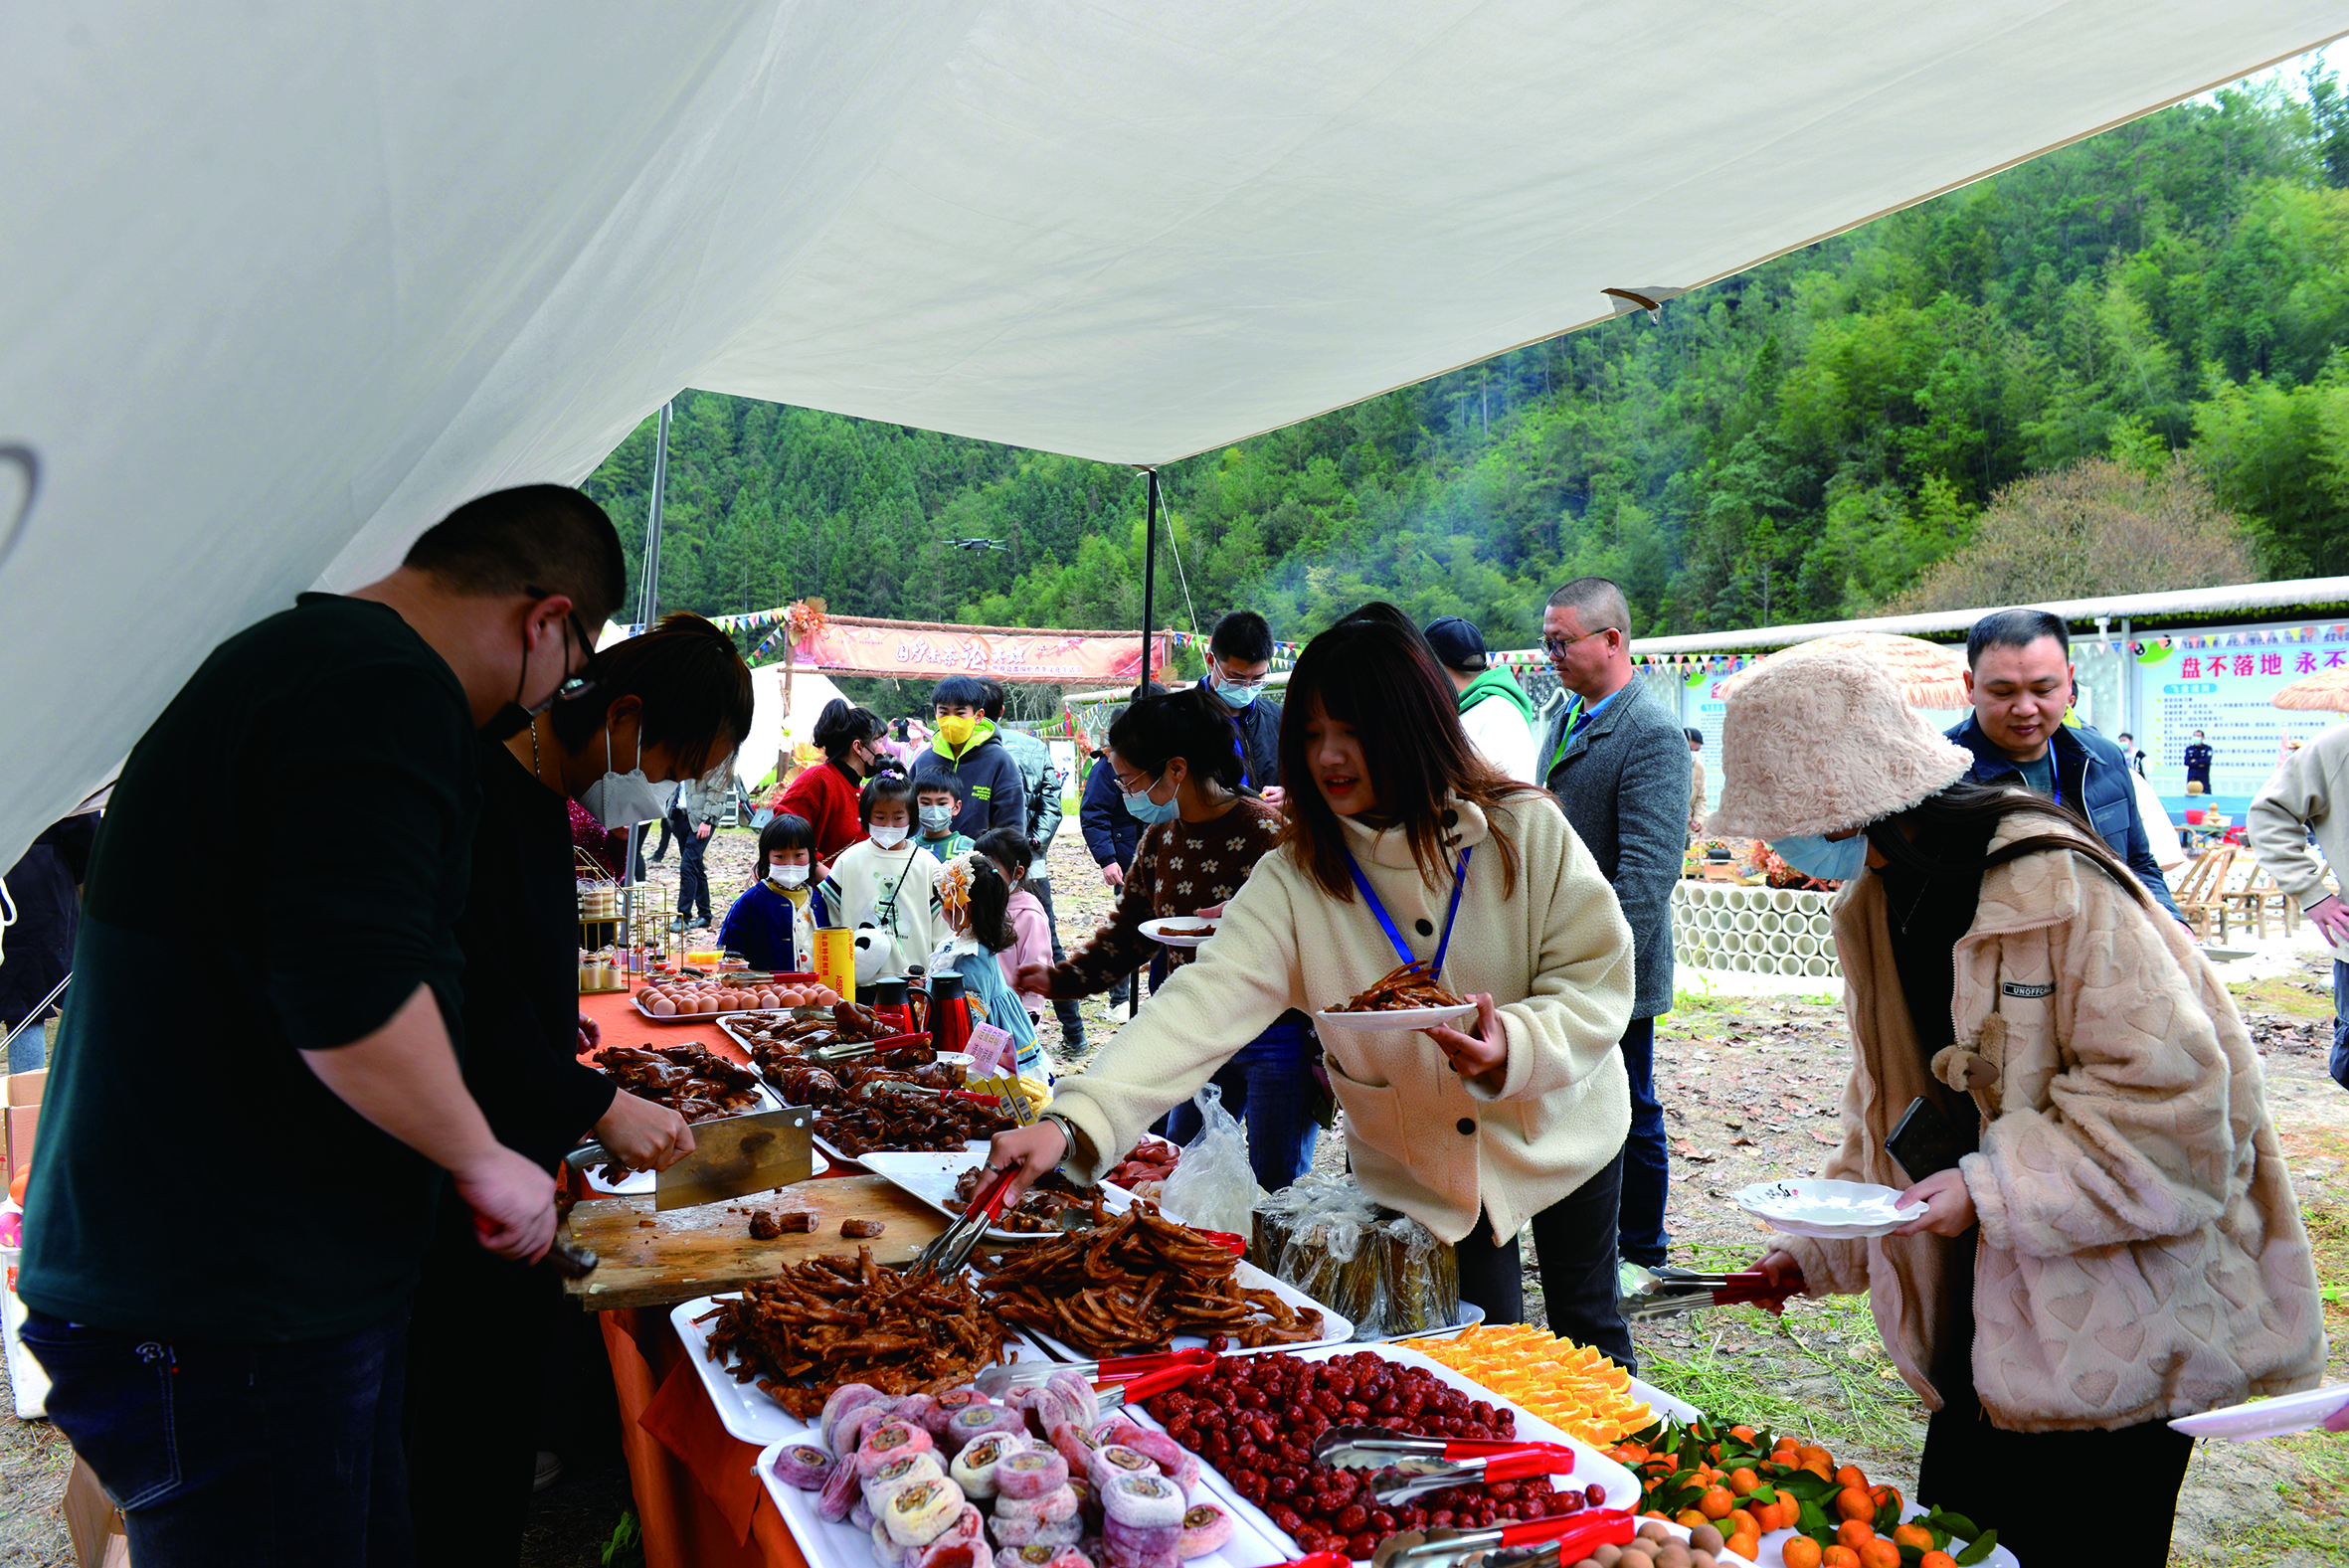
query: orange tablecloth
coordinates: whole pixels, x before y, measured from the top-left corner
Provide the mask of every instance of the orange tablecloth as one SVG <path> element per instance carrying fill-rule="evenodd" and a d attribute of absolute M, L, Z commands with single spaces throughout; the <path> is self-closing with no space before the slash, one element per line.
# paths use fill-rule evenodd
<path fill-rule="evenodd" d="M 625 1450 L 648 1568 L 807 1568 L 806 1560 L 752 1470 L 758 1450 L 726 1433 L 669 1320 L 668 1308 L 600 1313 L 618 1396 Z M 691 1039 L 739 1062 L 746 1055 L 712 1023 L 656 1025 L 641 1019 L 625 993 L 580 997 L 582 1011 L 602 1026 L 605 1045 L 672 1044 Z"/>

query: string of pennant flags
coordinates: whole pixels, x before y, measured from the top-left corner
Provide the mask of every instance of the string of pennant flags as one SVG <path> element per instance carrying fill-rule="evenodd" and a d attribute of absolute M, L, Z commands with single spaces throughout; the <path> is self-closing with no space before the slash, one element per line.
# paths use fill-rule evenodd
<path fill-rule="evenodd" d="M 2116 657 L 2123 652 L 2140 656 L 2155 649 L 2181 648 L 2195 650 L 2229 647 L 2279 646 L 2324 642 L 2349 642 L 2349 622 L 2252 629 L 2206 634 L 2171 634 L 2129 639 L 2125 644 L 2118 637 L 2074 639 L 2075 652 L 2099 647 Z M 1632 662 L 1636 667 L 1679 670 L 1719 676 L 1734 673 L 1755 663 L 1765 655 L 1758 653 L 1712 653 L 1632 654 Z M 1516 670 L 1533 670 L 1547 666 L 1547 655 L 1536 649 L 1492 653 L 1494 661 Z"/>

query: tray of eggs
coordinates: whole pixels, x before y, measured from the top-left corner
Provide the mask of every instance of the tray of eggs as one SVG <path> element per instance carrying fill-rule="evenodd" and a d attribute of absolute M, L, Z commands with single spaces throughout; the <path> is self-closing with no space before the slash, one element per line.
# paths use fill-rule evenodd
<path fill-rule="evenodd" d="M 835 991 L 819 983 L 737 983 L 723 976 L 712 979 L 649 982 L 635 991 L 632 1005 L 647 1021 L 660 1024 L 697 1023 L 731 1013 L 803 1007 L 829 1008 L 840 999 Z"/>

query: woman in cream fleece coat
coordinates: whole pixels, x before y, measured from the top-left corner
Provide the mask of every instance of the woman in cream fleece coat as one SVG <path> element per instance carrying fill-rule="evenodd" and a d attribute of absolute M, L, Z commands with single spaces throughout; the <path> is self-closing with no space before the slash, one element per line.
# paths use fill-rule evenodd
<path fill-rule="evenodd" d="M 1889 678 L 1862 659 L 1794 651 L 1767 662 L 1731 699 L 1724 728 L 1724 793 L 1711 830 L 1775 838 L 1866 833 L 1866 870 L 1845 883 L 1834 910 L 1855 1058 L 1842 1105 L 1843 1141 L 1820 1174 L 1892 1187 L 1929 1212 L 1896 1234 L 1862 1242 L 1780 1237 L 1761 1267 L 1812 1295 L 1867 1292 L 1892 1361 L 1931 1410 L 1917 1496 L 1991 1526 L 2024 1563 L 2053 1559 L 2078 1543 L 2078 1497 L 2121 1494 L 2129 1503 L 2096 1528 L 2098 1564 L 2162 1564 L 2191 1444 L 2168 1419 L 2313 1384 L 2326 1359 L 2313 1258 L 2264 1102 L 2260 1064 L 2224 984 L 2181 927 L 2155 907 L 2082 818 L 2025 791 L 1956 783 L 1970 762 L 1907 706 Z M 1940 1171 L 1903 1170 L 1885 1140 L 1918 1100 L 1944 1117 L 1955 1137 Z M 2063 1477 L 2061 1487 L 2025 1484 L 2031 1475 Z"/>
<path fill-rule="evenodd" d="M 1434 957 L 1464 852 L 1468 864 L 1441 977 L 1447 989 L 1481 1004 L 1471 1029 L 1397 1033 L 1321 1026 L 1330 1081 L 1342 1105 L 1354 1171 L 1364 1191 L 1460 1246 L 1462 1294 L 1505 1321 L 1518 1316 L 1516 1232 L 1535 1221 L 1552 1327 L 1630 1362 L 1629 1339 L 1614 1306 L 1614 1208 L 1629 1118 L 1628 1079 L 1617 1048 L 1632 1000 L 1631 935 L 1607 883 L 1548 795 L 1515 785 L 1479 760 L 1461 730 L 1450 688 L 1410 622 L 1387 607 L 1371 605 L 1316 639 L 1303 653 L 1288 685 L 1281 749 L 1293 815 L 1288 841 L 1264 858 L 1227 906 L 1217 932 L 1086 1071 L 1059 1084 L 1051 1121 L 996 1137 L 993 1162 L 1023 1166 L 1022 1184 L 1062 1161 L 1079 1182 L 1095 1180 L 1157 1116 L 1183 1100 L 1284 1011 L 1335 1008 L 1397 966 L 1397 952 L 1351 877 L 1350 855 L 1416 959 Z"/>

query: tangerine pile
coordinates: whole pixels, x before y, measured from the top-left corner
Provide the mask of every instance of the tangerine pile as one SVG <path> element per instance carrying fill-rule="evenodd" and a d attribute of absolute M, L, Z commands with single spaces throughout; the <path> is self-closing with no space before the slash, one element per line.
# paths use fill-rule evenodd
<path fill-rule="evenodd" d="M 1652 1408 L 1629 1393 L 1630 1372 L 1599 1352 L 1531 1325 L 1476 1325 L 1453 1337 L 1418 1342 L 1412 1347 L 1496 1392 L 1582 1442 L 1602 1448 L 1654 1422 Z"/>
<path fill-rule="evenodd" d="M 1779 1546 L 1782 1568 L 1971 1568 L 1995 1548 L 1996 1531 L 1981 1530 L 1962 1516 L 1936 1509 L 1903 1523 L 1901 1495 L 1892 1485 L 1872 1485 L 1857 1465 L 1837 1466 L 1829 1450 L 1787 1436 L 1774 1438 L 1745 1425 L 1723 1427 L 1704 1420 L 1684 1425 L 1662 1422 L 1608 1451 L 1641 1479 L 1646 1517 L 1674 1519 L 1689 1527 L 1712 1523 L 1724 1534 L 1727 1551 L 1758 1562 L 1761 1537 L 1786 1528 L 1798 1532 Z"/>

